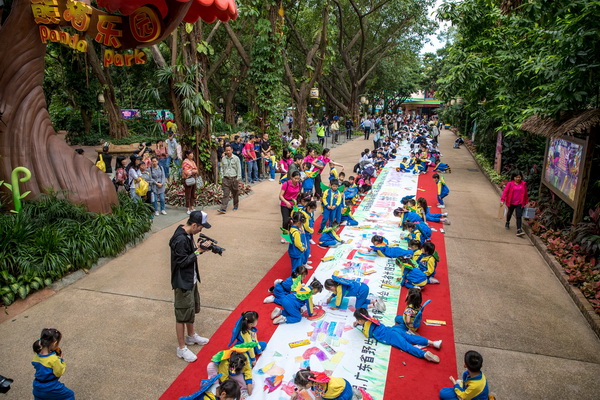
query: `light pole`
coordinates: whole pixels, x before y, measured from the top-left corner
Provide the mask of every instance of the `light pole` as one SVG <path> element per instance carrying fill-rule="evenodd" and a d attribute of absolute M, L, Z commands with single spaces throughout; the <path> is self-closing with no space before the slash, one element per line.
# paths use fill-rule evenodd
<path fill-rule="evenodd" d="M 105 100 L 103 93 L 99 93 L 97 98 L 99 103 L 103 107 Z M 101 111 L 100 109 L 98 116 L 98 123 L 99 127 L 98 132 L 100 135 L 101 131 L 101 120 L 100 115 Z"/>

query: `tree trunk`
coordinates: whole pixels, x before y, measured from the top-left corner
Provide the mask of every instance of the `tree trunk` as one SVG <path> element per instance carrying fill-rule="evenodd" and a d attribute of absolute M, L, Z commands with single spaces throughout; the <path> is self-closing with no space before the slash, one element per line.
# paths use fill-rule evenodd
<path fill-rule="evenodd" d="M 89 112 L 89 110 L 82 108 L 80 108 L 80 115 L 81 115 L 84 127 L 84 132 L 86 136 L 90 134 L 92 126 L 92 117 Z"/>
<path fill-rule="evenodd" d="M 129 136 L 128 128 L 124 121 L 117 102 L 113 84 L 108 71 L 105 71 L 102 66 L 94 47 L 94 42 L 88 38 L 88 50 L 86 54 L 91 67 L 94 74 L 102 86 L 105 102 L 103 105 L 109 124 L 109 133 L 111 138 L 118 139 Z"/>
<path fill-rule="evenodd" d="M 34 21 L 29 0 L 14 0 L 10 14 L 0 31 L 0 78 L 0 110 L 2 114 L 0 122 L 0 179 L 12 184 L 10 176 L 13 169 L 18 166 L 24 166 L 31 171 L 32 177 L 28 182 L 20 184 L 22 193 L 30 190 L 32 197 L 50 188 L 57 190 L 66 190 L 70 199 L 75 202 L 84 204 L 90 211 L 107 213 L 111 211 L 111 206 L 118 202 L 115 189 L 107 174 L 101 171 L 88 159 L 77 154 L 57 136 L 52 126 L 47 109 L 42 86 L 44 74 L 44 58 L 46 49 L 39 36 L 39 29 Z"/>

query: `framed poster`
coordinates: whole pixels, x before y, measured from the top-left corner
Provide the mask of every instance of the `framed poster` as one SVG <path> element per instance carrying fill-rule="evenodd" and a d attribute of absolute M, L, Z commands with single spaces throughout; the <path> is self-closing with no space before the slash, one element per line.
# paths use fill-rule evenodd
<path fill-rule="evenodd" d="M 582 174 L 582 168 L 585 164 L 587 141 L 570 137 L 563 136 L 558 138 L 549 138 L 547 145 L 546 154 L 544 162 L 544 169 L 542 173 L 542 183 L 556 194 L 572 208 L 576 208 L 576 204 L 581 194 Z"/>

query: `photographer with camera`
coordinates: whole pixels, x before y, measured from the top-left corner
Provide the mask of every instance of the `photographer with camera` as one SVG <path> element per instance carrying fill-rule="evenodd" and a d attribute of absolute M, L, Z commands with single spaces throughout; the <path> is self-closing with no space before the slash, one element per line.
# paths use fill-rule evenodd
<path fill-rule="evenodd" d="M 212 228 L 207 220 L 209 216 L 203 211 L 193 211 L 185 224 L 178 227 L 170 240 L 169 245 L 171 249 L 171 282 L 174 293 L 174 302 L 176 321 L 176 330 L 178 342 L 177 356 L 190 363 L 197 359 L 196 355 L 188 349 L 186 345 L 206 345 L 210 340 L 200 336 L 194 330 L 195 315 L 200 312 L 200 298 L 197 285 L 200 281 L 197 257 L 201 254 L 209 250 L 219 254 L 224 250 L 217 246 L 216 252 L 214 240 L 210 239 L 199 238 L 196 246 L 194 235 L 199 234 L 203 228 Z M 184 337 L 184 329 L 188 331 Z"/>

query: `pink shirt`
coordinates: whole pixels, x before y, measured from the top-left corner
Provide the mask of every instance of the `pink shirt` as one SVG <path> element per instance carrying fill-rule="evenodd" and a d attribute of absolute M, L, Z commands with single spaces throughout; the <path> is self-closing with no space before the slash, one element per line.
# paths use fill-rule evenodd
<path fill-rule="evenodd" d="M 293 163 L 293 159 L 289 158 L 290 159 L 285 159 L 281 158 L 279 164 L 280 162 L 280 169 L 283 173 L 287 173 L 288 170 L 290 165 Z"/>
<path fill-rule="evenodd" d="M 312 163 L 316 158 L 310 155 L 308 155 L 304 158 L 303 162 L 308 164 L 312 164 Z"/>
<path fill-rule="evenodd" d="M 295 187 L 289 179 L 288 181 L 284 182 L 281 189 L 284 191 L 283 198 L 291 202 L 292 200 L 296 199 L 301 189 L 301 185 L 299 182 Z M 280 202 L 281 207 L 282 206 L 287 207 L 287 205 L 282 202 Z"/>
<path fill-rule="evenodd" d="M 509 205 L 515 205 L 522 204 L 524 193 L 525 186 L 522 181 L 519 185 L 513 183 L 512 190 L 512 194 Z"/>

